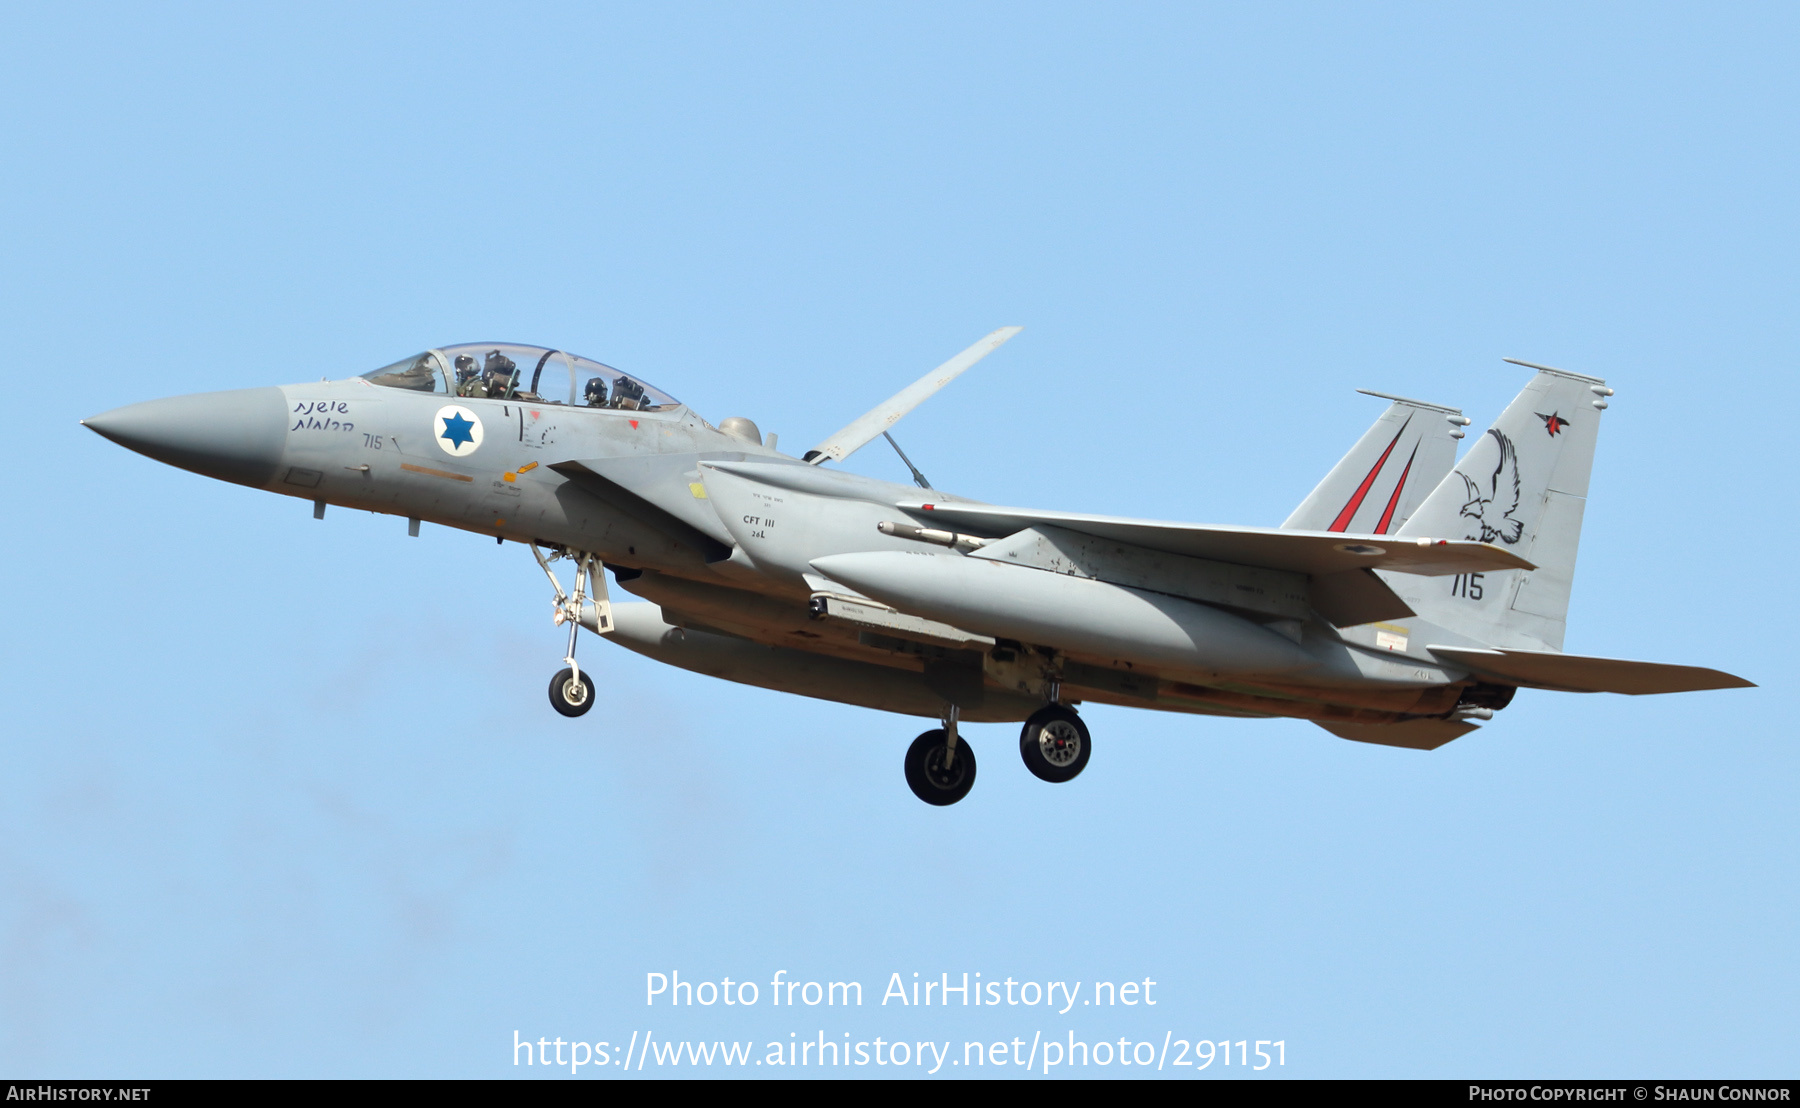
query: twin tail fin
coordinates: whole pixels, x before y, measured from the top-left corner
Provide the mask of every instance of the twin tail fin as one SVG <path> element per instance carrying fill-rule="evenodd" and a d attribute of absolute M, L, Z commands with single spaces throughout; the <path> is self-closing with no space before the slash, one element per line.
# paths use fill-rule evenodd
<path fill-rule="evenodd" d="M 1282 525 L 1282 529 L 1382 535 L 1396 533 L 1450 470 L 1467 421 L 1458 409 L 1362 390 L 1357 391 L 1392 401 L 1387 409 Z"/>
<path fill-rule="evenodd" d="M 1462 575 L 1444 580 L 1388 575 L 1389 583 L 1422 618 L 1497 647 L 1561 650 L 1583 516 L 1601 416 L 1612 393 L 1603 380 L 1558 369 L 1515 362 L 1539 371 L 1397 533 L 1404 537 L 1466 539 L 1501 546 L 1538 566 L 1534 570 Z"/>

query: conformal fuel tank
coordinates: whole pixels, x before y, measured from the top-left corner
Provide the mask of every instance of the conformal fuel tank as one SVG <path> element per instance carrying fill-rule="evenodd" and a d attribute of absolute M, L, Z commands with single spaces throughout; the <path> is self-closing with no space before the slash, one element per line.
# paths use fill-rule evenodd
<path fill-rule="evenodd" d="M 1161 594 L 1053 572 L 960 555 L 905 552 L 868 552 L 822 557 L 810 563 L 817 572 L 901 610 L 988 635 L 1146 666 L 1172 675 L 1290 674 L 1318 665 L 1298 644 L 1253 622 L 1209 606 Z"/>

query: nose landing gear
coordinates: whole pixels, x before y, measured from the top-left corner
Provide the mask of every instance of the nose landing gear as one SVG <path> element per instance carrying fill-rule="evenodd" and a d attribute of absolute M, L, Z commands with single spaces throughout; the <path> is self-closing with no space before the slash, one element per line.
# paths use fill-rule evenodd
<path fill-rule="evenodd" d="M 589 553 L 555 549 L 547 560 L 534 542 L 530 549 L 549 580 L 556 595 L 552 622 L 558 626 L 568 623 L 569 635 L 565 668 L 554 676 L 548 689 L 551 706 L 563 716 L 577 717 L 587 712 L 595 701 L 595 686 L 590 676 L 581 672 L 575 657 L 579 629 L 584 626 L 599 634 L 612 628 L 611 607 L 598 557 Z M 572 592 L 565 592 L 549 563 L 563 557 L 575 560 L 576 570 Z"/>

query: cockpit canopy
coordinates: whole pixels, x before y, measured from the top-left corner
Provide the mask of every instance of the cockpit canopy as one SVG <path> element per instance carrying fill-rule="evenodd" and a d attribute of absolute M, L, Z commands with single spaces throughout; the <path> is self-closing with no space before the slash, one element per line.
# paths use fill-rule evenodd
<path fill-rule="evenodd" d="M 448 395 L 596 408 L 656 411 L 678 408 L 678 401 L 642 381 L 605 364 L 558 350 L 511 343 L 476 343 L 433 349 L 360 376 L 376 385 Z"/>

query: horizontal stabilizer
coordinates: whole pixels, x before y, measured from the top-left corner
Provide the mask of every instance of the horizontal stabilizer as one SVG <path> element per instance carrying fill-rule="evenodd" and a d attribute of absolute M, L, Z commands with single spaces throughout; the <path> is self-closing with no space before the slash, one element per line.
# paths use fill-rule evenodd
<path fill-rule="evenodd" d="M 1432 645 L 1426 649 L 1443 660 L 1466 667 L 1481 676 L 1509 684 L 1560 691 L 1581 692 L 1608 692 L 1637 695 L 1749 687 L 1755 684 L 1733 675 L 1709 668 L 1567 654 L 1550 651 L 1515 649 L 1480 649 Z"/>
<path fill-rule="evenodd" d="M 1316 721 L 1320 727 L 1341 738 L 1368 743 L 1426 750 L 1434 749 L 1472 731 L 1479 730 L 1478 726 L 1464 721 L 1429 718 L 1389 724 L 1369 724 L 1326 722 Z"/>
<path fill-rule="evenodd" d="M 1164 522 L 1051 511 L 1038 511 L 973 504 L 922 502 L 898 504 L 899 509 L 930 526 L 987 537 L 1003 537 L 1028 528 L 1046 525 L 1165 552 L 1237 564 L 1320 576 L 1363 569 L 1382 569 L 1429 576 L 1440 576 L 1534 568 L 1531 563 L 1500 547 L 1478 541 L 1358 536 L 1349 534 Z"/>
<path fill-rule="evenodd" d="M 1012 326 L 995 330 L 951 359 L 857 419 L 807 452 L 805 460 L 817 464 L 827 460 L 840 461 L 885 432 L 912 410 L 990 353 L 1021 331 L 1022 327 Z"/>

